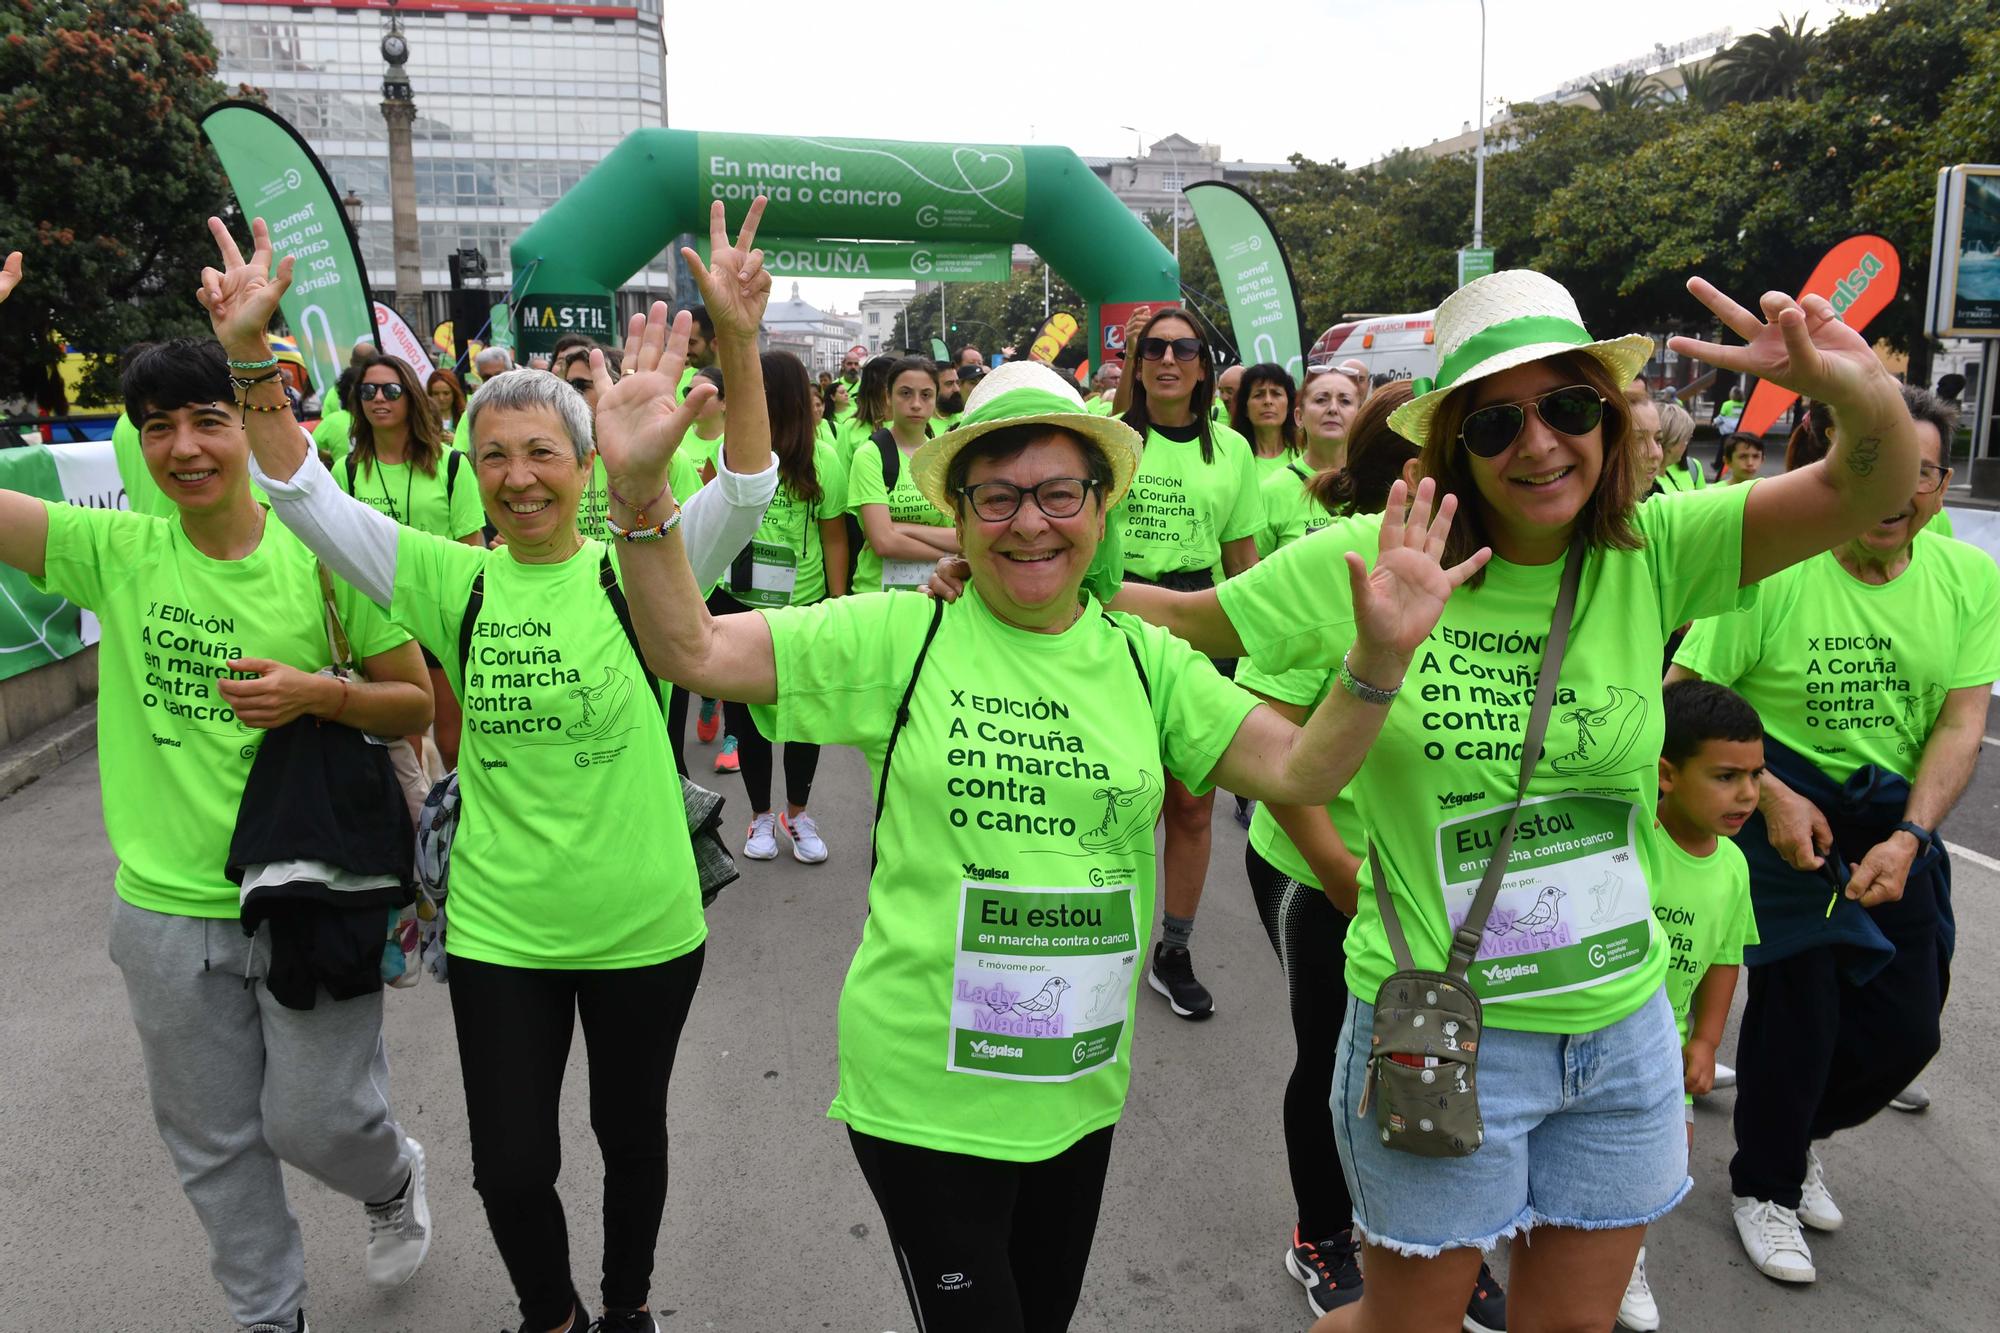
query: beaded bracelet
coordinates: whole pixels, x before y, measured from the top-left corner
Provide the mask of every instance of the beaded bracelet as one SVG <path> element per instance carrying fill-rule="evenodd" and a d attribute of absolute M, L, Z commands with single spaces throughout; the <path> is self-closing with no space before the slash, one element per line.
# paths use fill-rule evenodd
<path fill-rule="evenodd" d="M 1396 698 L 1401 688 L 1400 682 L 1395 688 L 1385 689 L 1362 681 L 1353 675 L 1349 667 L 1348 656 L 1344 655 L 1338 671 L 1338 680 L 1341 686 L 1364 703 L 1376 705 L 1388 705 Z"/>
<path fill-rule="evenodd" d="M 230 369 L 239 370 L 261 370 L 275 368 L 279 363 L 277 357 L 273 356 L 267 359 L 258 361 L 248 361 L 228 360 L 227 364 Z"/>
<path fill-rule="evenodd" d="M 626 542 L 638 542 L 662 539 L 680 524 L 684 511 L 677 506 L 674 513 L 657 527 L 637 527 L 629 529 L 620 527 L 607 516 L 605 520 L 606 527 L 611 534 Z"/>

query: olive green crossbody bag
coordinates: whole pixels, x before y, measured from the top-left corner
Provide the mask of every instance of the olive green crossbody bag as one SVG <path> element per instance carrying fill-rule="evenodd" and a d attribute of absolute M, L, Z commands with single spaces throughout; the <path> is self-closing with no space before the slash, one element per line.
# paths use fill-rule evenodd
<path fill-rule="evenodd" d="M 1466 917 L 1455 932 L 1444 970 L 1417 969 L 1372 844 L 1368 853 L 1376 903 L 1398 969 L 1381 984 L 1375 1003 L 1369 1070 L 1357 1114 L 1366 1115 L 1372 1104 L 1381 1140 L 1386 1147 L 1424 1157 L 1459 1157 L 1474 1154 L 1484 1139 L 1477 1092 L 1477 1055 L 1483 1028 L 1483 1009 L 1466 976 L 1477 954 L 1511 854 L 1521 807 L 1542 748 L 1579 585 L 1584 545 L 1579 538 L 1568 550 L 1524 740 L 1516 800 L 1490 857 Z"/>

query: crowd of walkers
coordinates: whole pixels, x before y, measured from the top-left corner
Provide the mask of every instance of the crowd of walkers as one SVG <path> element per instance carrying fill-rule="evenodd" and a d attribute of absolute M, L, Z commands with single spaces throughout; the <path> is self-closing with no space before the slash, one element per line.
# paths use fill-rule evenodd
<path fill-rule="evenodd" d="M 1732 1221 L 1752 1265 L 1783 1283 L 1817 1276 L 1806 1232 L 1839 1229 L 1840 1131 L 1926 1098 L 1917 1080 L 1938 1048 L 1953 946 L 1949 857 L 1936 831 L 1970 780 L 2000 659 L 2000 567 L 1934 528 L 1950 478 L 1951 409 L 1897 381 L 1823 300 L 1767 294 L 1752 311 L 1696 277 L 1688 288 L 1734 341 L 1671 340 L 1673 350 L 1809 398 L 1781 475 L 1761 477 L 1762 441 L 1728 437 L 1713 475 L 1688 456 L 1693 418 L 1647 390 L 1648 336 L 1593 337 L 1560 284 L 1528 270 L 1477 278 L 1438 309 L 1434 376 L 1372 385 L 1363 364 L 1222 367 L 1193 317 L 1170 306 L 1139 317 L 1088 387 L 1038 362 L 855 357 L 818 385 L 793 356 L 758 351 L 770 278 L 754 245 L 761 200 L 732 237 L 716 204 L 697 312 L 635 316 L 620 349 L 575 340 L 540 370 L 489 357 L 474 390 L 367 350 L 312 436 L 294 418 L 268 338 L 291 273 L 256 220 L 247 257 L 222 222 L 197 291 L 214 336 L 144 346 L 123 366 L 132 512 L 86 509 L 0 490 L 0 558 L 100 619 L 104 825 L 119 861 L 109 947 L 126 981 L 155 1115 L 239 1329 L 306 1333 L 304 1257 L 279 1168 L 288 1162 L 363 1205 L 371 1282 L 409 1281 L 432 1244 L 425 1150 L 398 1125 L 383 1037 L 383 985 L 417 958 L 448 982 L 476 1185 L 526 1333 L 648 1331 L 668 1174 L 667 1089 L 702 969 L 719 846 L 687 766 L 686 727 L 744 782 L 746 859 L 871 857 L 862 938 L 839 994 L 837 1118 L 878 1207 L 918 1329 L 1060 1333 L 1082 1296 L 1145 985 L 1188 1021 L 1218 1011 L 1193 962 L 1218 788 L 1248 825 L 1244 877 L 1282 973 L 1295 1041 L 1279 1114 L 1294 1200 L 1271 1254 L 1301 1286 L 1316 1331 L 1661 1328 L 1644 1238 L 1688 1194 L 1693 1099 L 1735 1083 Z M 580 1020 L 603 1175 L 604 1252 L 597 1300 L 578 1292 L 558 1187 L 562 1077 Z M 873 828 L 821 830 L 810 803 L 822 746 L 857 747 L 873 778 Z M 1734 1069 L 1717 1057 L 1746 965 Z M 577 811 L 609 812 L 616 833 L 578 836 Z M 1486 1257 L 1511 1240 L 1505 1291 Z"/>

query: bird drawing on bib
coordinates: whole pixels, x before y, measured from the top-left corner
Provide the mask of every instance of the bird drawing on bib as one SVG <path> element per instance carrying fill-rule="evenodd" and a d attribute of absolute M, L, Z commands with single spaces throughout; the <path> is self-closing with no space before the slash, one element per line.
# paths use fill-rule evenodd
<path fill-rule="evenodd" d="M 1026 1018 L 1040 1019 L 1050 1017 L 1058 1008 L 1062 994 L 1070 985 L 1063 977 L 1053 977 L 1030 999 L 1017 1002 L 1012 1006 L 1014 1012 Z"/>
<path fill-rule="evenodd" d="M 1560 923 L 1560 901 L 1565 895 L 1559 887 L 1550 884 L 1542 890 L 1532 908 L 1508 921 L 1488 924 L 1488 932 L 1497 936 L 1512 933 L 1526 933 L 1539 938 L 1546 938 L 1552 935 Z"/>

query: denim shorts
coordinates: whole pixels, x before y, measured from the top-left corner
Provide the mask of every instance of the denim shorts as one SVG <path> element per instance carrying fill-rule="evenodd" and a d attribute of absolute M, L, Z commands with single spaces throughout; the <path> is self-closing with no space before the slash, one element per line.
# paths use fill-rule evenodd
<path fill-rule="evenodd" d="M 1335 1063 L 1331 1110 L 1336 1143 L 1354 1203 L 1354 1224 L 1368 1241 L 1398 1253 L 1428 1258 L 1450 1248 L 1490 1248 L 1502 1239 L 1536 1226 L 1611 1229 L 1649 1224 L 1674 1207 L 1689 1190 L 1681 1047 L 1664 988 L 1631 1015 L 1603 1029 L 1575 1035 L 1538 1034 L 1485 1027 L 1476 1076 L 1485 1137 L 1478 1151 L 1464 1158 L 1425 1158 L 1390 1149 L 1381 1142 L 1372 1114 L 1356 1115 L 1366 1081 L 1374 1008 L 1351 996 Z"/>

